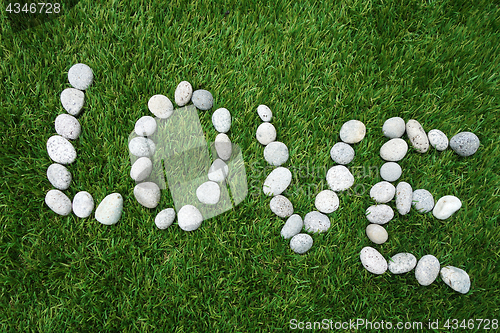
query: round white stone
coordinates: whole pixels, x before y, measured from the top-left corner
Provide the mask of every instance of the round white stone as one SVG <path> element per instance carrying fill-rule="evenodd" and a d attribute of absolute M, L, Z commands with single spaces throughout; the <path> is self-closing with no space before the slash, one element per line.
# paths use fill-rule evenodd
<path fill-rule="evenodd" d="M 303 221 L 299 214 L 292 214 L 287 220 L 280 233 L 283 238 L 288 239 L 289 239 L 297 234 L 302 230 L 303 226 Z"/>
<path fill-rule="evenodd" d="M 55 129 L 58 134 L 67 139 L 76 140 L 81 133 L 81 126 L 77 119 L 71 115 L 67 114 L 61 114 L 56 117 L 55 122 Z"/>
<path fill-rule="evenodd" d="M 208 179 L 215 182 L 222 182 L 226 179 L 227 175 L 228 177 L 229 169 L 227 165 L 224 161 L 220 159 L 216 159 L 212 164 L 208 172 Z"/>
<path fill-rule="evenodd" d="M 63 90 L 60 96 L 60 100 L 63 107 L 68 113 L 74 116 L 79 115 L 83 107 L 85 100 L 85 96 L 83 91 L 76 89 L 72 88 L 68 88 Z"/>
<path fill-rule="evenodd" d="M 289 169 L 282 167 L 278 167 L 271 172 L 267 177 L 264 183 L 263 187 L 263 191 L 266 195 L 271 196 L 275 196 L 281 194 L 290 185 L 292 178 L 292 174 Z"/>
<path fill-rule="evenodd" d="M 360 259 L 365 269 L 374 274 L 378 274 L 379 275 L 384 273 L 387 269 L 387 262 L 385 258 L 375 249 L 371 247 L 364 247 L 360 253 Z"/>
<path fill-rule="evenodd" d="M 373 205 L 369 207 L 366 211 L 366 216 L 368 220 L 372 223 L 379 224 L 384 224 L 390 221 L 394 216 L 394 212 L 390 206 L 384 204 L 381 204 L 377 205 Z"/>
<path fill-rule="evenodd" d="M 181 229 L 185 231 L 194 231 L 200 227 L 203 220 L 202 214 L 195 206 L 191 205 L 185 205 L 179 210 L 177 214 L 178 224 Z"/>
<path fill-rule="evenodd" d="M 432 129 L 434 130 L 429 131 L 427 136 L 428 136 L 429 141 L 430 145 L 434 147 L 437 151 L 442 151 L 446 150 L 449 144 L 449 141 L 446 135 L 441 131 L 437 129 Z"/>
<path fill-rule="evenodd" d="M 147 157 L 139 157 L 134 163 L 131 168 L 130 175 L 131 178 L 137 182 L 140 182 L 144 180 L 149 177 L 152 171 L 152 161 Z"/>
<path fill-rule="evenodd" d="M 307 252 L 311 248 L 313 244 L 313 240 L 311 236 L 310 235 L 301 233 L 301 234 L 294 235 L 290 241 L 290 247 L 295 253 L 299 254 L 303 254 Z"/>
<path fill-rule="evenodd" d="M 480 142 L 479 138 L 473 133 L 469 132 L 461 132 L 454 136 L 450 140 L 450 148 L 456 152 L 459 156 L 465 157 L 473 155 L 479 148 Z"/>
<path fill-rule="evenodd" d="M 432 255 L 425 255 L 419 260 L 415 269 L 415 276 L 420 285 L 426 286 L 430 285 L 436 279 L 439 274 L 440 270 L 440 264 L 437 258 Z"/>
<path fill-rule="evenodd" d="M 330 153 L 332 160 L 338 164 L 345 165 L 351 162 L 354 158 L 355 154 L 354 150 L 350 145 L 343 142 L 338 142 L 331 148 Z"/>
<path fill-rule="evenodd" d="M 393 138 L 400 138 L 404 134 L 406 125 L 404 119 L 403 119 L 399 117 L 394 117 L 387 119 L 384 123 L 382 129 L 384 136 L 385 136 L 392 139 Z"/>
<path fill-rule="evenodd" d="M 340 137 L 343 142 L 351 144 L 357 143 L 361 141 L 364 137 L 366 133 L 366 127 L 361 121 L 357 120 L 349 120 L 343 124 L 340 130 Z"/>
<path fill-rule="evenodd" d="M 333 212 L 337 210 L 339 206 L 339 199 L 336 193 L 330 190 L 324 190 L 319 193 L 318 194 L 315 199 L 315 205 L 316 209 L 322 213 L 328 214 Z"/>
<path fill-rule="evenodd" d="M 257 140 L 263 145 L 266 145 L 276 140 L 276 130 L 274 126 L 270 123 L 266 122 L 264 122 L 257 128 L 256 135 Z"/>
<path fill-rule="evenodd" d="M 187 104 L 191 99 L 193 93 L 193 89 L 191 84 L 187 81 L 183 81 L 178 84 L 174 94 L 175 103 L 179 106 L 183 106 Z"/>
<path fill-rule="evenodd" d="M 226 133 L 230 130 L 231 124 L 231 115 L 228 109 L 224 108 L 219 108 L 213 113 L 212 117 L 212 121 L 213 125 L 217 132 L 222 133 Z"/>
<path fill-rule="evenodd" d="M 137 201 L 142 205 L 147 208 L 155 208 L 158 204 L 160 200 L 160 190 L 157 184 L 152 182 L 145 182 L 136 185 L 134 189 L 134 195 Z"/>
<path fill-rule="evenodd" d="M 123 197 L 118 193 L 112 193 L 105 197 L 98 206 L 95 212 L 95 216 L 96 220 L 103 224 L 108 225 L 112 225 L 117 223 L 121 216 L 123 208 Z"/>
<path fill-rule="evenodd" d="M 47 177 L 50 183 L 57 189 L 61 190 L 65 190 L 69 188 L 72 178 L 71 174 L 65 166 L 55 163 L 51 164 L 47 170 Z"/>
<path fill-rule="evenodd" d="M 397 180 L 402 174 L 402 169 L 399 164 L 398 164 L 394 162 L 385 162 L 380 169 L 380 177 L 386 181 L 393 182 Z"/>
<path fill-rule="evenodd" d="M 59 190 L 49 190 L 46 195 L 45 202 L 49 208 L 57 214 L 64 216 L 70 215 L 72 209 L 71 202 L 69 198 L 65 194 Z"/>
<path fill-rule="evenodd" d="M 288 148 L 284 143 L 276 141 L 270 143 L 265 147 L 264 152 L 264 157 L 266 161 L 270 164 L 274 166 L 279 166 L 283 164 L 287 161 L 289 157 L 289 153 Z"/>
<path fill-rule="evenodd" d="M 219 185 L 215 182 L 211 181 L 207 181 L 199 186 L 196 191 L 196 193 L 198 200 L 202 203 L 209 205 L 214 205 L 218 203 L 220 199 L 220 195 L 221 193 Z"/>
<path fill-rule="evenodd" d="M 417 264 L 417 259 L 413 254 L 409 253 L 398 253 L 389 259 L 388 263 L 388 267 L 391 273 L 396 274 L 401 274 L 409 272 L 414 269 Z"/>
<path fill-rule="evenodd" d="M 272 118 L 272 112 L 268 106 L 264 105 L 259 105 L 257 108 L 257 112 L 262 121 L 266 122 L 270 122 Z"/>
<path fill-rule="evenodd" d="M 76 158 L 76 152 L 74 148 L 70 142 L 65 138 L 58 135 L 54 135 L 48 139 L 47 144 L 47 151 L 49 156 L 54 162 L 62 164 L 69 164 L 73 162 Z"/>
<path fill-rule="evenodd" d="M 370 197 L 376 201 L 378 203 L 386 203 L 392 200 L 395 194 L 396 189 L 395 188 L 392 184 L 386 181 L 381 181 L 373 186 L 370 191 Z"/>
<path fill-rule="evenodd" d="M 402 139 L 398 138 L 394 138 L 383 144 L 380 150 L 380 154 L 381 158 L 387 161 L 397 162 L 404 158 L 408 150 L 408 144 Z"/>
<path fill-rule="evenodd" d="M 407 122 L 406 127 L 406 132 L 409 139 L 416 151 L 420 153 L 426 153 L 429 148 L 429 141 L 426 133 L 419 122 L 413 119 L 412 119 Z"/>
<path fill-rule="evenodd" d="M 94 76 L 92 71 L 90 67 L 85 64 L 79 63 L 74 65 L 69 69 L 68 74 L 68 79 L 70 84 L 75 88 L 81 90 L 86 90 L 93 82 Z"/>
<path fill-rule="evenodd" d="M 140 136 L 151 136 L 155 132 L 157 128 L 157 124 L 155 119 L 153 117 L 149 116 L 144 116 L 137 120 L 135 124 L 135 128 L 134 129 L 136 134 Z"/>
<path fill-rule="evenodd" d="M 339 191 L 343 191 L 349 189 L 354 183 L 354 177 L 351 173 L 345 166 L 341 165 L 337 165 L 330 168 L 327 173 L 326 180 L 331 190 L 338 192 Z"/>
<path fill-rule="evenodd" d="M 462 205 L 461 201 L 455 196 L 448 195 L 440 198 L 435 205 L 433 210 L 433 214 L 437 219 L 444 220 L 450 217 L 454 213 L 460 209 Z"/>
<path fill-rule="evenodd" d="M 382 244 L 386 242 L 388 238 L 388 234 L 387 232 L 381 225 L 377 224 L 369 224 L 366 229 L 366 234 L 367 236 L 373 243 L 378 244 Z"/>
<path fill-rule="evenodd" d="M 89 193 L 85 191 L 80 191 L 74 196 L 72 204 L 72 208 L 75 215 L 81 218 L 85 218 L 91 215 L 92 212 L 94 208 L 94 201 L 90 193 Z"/>
<path fill-rule="evenodd" d="M 471 284 L 469 276 L 465 271 L 459 268 L 451 266 L 447 266 L 442 268 L 440 272 L 441 278 L 445 283 L 454 290 L 463 294 L 467 294 L 470 289 Z"/>
<path fill-rule="evenodd" d="M 215 148 L 218 156 L 221 159 L 225 161 L 229 160 L 231 156 L 232 152 L 232 145 L 231 141 L 227 135 L 223 133 L 219 133 L 216 137 L 214 141 Z"/>
<path fill-rule="evenodd" d="M 413 192 L 412 188 L 410 184 L 406 182 L 399 182 L 396 188 L 396 207 L 398 211 L 401 215 L 406 215 L 410 211 L 412 203 L 413 197 Z"/>
<path fill-rule="evenodd" d="M 331 224 L 330 219 L 325 215 L 317 211 L 313 211 L 306 214 L 304 218 L 304 227 L 307 232 L 316 233 L 321 233 L 325 232 L 330 228 Z"/>
<path fill-rule="evenodd" d="M 169 98 L 160 94 L 158 94 L 151 97 L 148 102 L 148 109 L 157 117 L 163 119 L 167 119 L 172 115 L 173 111 L 173 105 Z"/>
<path fill-rule="evenodd" d="M 209 110 L 213 105 L 213 97 L 212 95 L 209 91 L 201 89 L 193 92 L 192 97 L 192 101 L 196 108 L 200 109 L 201 110 Z"/>
<path fill-rule="evenodd" d="M 414 209 L 421 213 L 426 213 L 432 210 L 434 206 L 434 200 L 432 194 L 428 191 L 424 189 L 418 189 L 413 192 L 412 198 L 412 202 Z"/>
<path fill-rule="evenodd" d="M 285 218 L 291 216 L 293 213 L 293 206 L 291 202 L 285 197 L 281 195 L 277 195 L 272 198 L 270 202 L 270 207 L 271 211 L 277 215 L 277 216 Z"/>
<path fill-rule="evenodd" d="M 146 157 L 151 156 L 155 153 L 156 148 L 155 144 L 151 139 L 143 137 L 134 137 L 129 143 L 129 150 L 132 155 L 139 157 Z"/>
<path fill-rule="evenodd" d="M 155 218 L 155 225 L 156 225 L 158 229 L 165 229 L 170 226 L 173 222 L 175 218 L 175 210 L 172 208 L 168 208 L 163 210 L 159 213 L 157 215 Z"/>

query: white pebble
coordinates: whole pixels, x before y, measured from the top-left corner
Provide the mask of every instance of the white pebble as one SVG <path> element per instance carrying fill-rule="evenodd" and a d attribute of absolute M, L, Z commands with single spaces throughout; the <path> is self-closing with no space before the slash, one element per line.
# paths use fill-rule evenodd
<path fill-rule="evenodd" d="M 56 117 L 55 122 L 55 129 L 58 134 L 67 139 L 76 140 L 81 133 L 81 126 L 77 119 L 71 115 L 67 114 L 61 114 Z"/>
<path fill-rule="evenodd" d="M 272 198 L 270 202 L 270 208 L 273 213 L 280 217 L 288 217 L 292 215 L 293 213 L 293 206 L 291 202 L 285 197 L 281 195 L 277 195 Z"/>
<path fill-rule="evenodd" d="M 396 274 L 401 274 L 409 272 L 414 269 L 417 264 L 417 259 L 413 254 L 409 253 L 398 253 L 389 259 L 389 269 L 391 273 Z"/>
<path fill-rule="evenodd" d="M 134 129 L 136 134 L 140 136 L 151 136 L 156 130 L 157 129 L 157 125 L 156 121 L 153 117 L 149 116 L 144 116 L 137 120 L 137 121 Z"/>
<path fill-rule="evenodd" d="M 105 197 L 98 206 L 95 212 L 95 216 L 96 220 L 103 224 L 108 225 L 112 225 L 117 223 L 121 216 L 123 208 L 123 197 L 118 193 L 112 193 Z"/>
<path fill-rule="evenodd" d="M 297 234 L 302 230 L 303 226 L 303 221 L 299 214 L 292 214 L 287 220 L 280 233 L 283 238 L 288 239 L 289 239 Z"/>
<path fill-rule="evenodd" d="M 384 123 L 382 129 L 384 136 L 385 136 L 392 139 L 393 138 L 399 138 L 404 134 L 405 130 L 405 124 L 406 126 L 404 119 L 403 119 L 399 117 L 394 117 L 387 119 Z"/>
<path fill-rule="evenodd" d="M 326 180 L 331 190 L 338 192 L 339 191 L 343 191 L 349 189 L 354 183 L 354 177 L 351 173 L 345 166 L 341 165 L 337 165 L 332 167 L 327 171 Z"/>
<path fill-rule="evenodd" d="M 368 220 L 372 223 L 380 224 L 384 224 L 390 221 L 394 216 L 394 212 L 390 206 L 384 204 L 381 204 L 377 205 L 373 205 L 369 207 L 366 211 L 366 216 Z"/>
<path fill-rule="evenodd" d="M 72 208 L 75 215 L 80 218 L 85 218 L 91 215 L 92 212 L 94 208 L 94 201 L 90 193 L 89 193 L 85 191 L 80 191 L 74 196 L 72 204 Z"/>
<path fill-rule="evenodd" d="M 65 190 L 69 188 L 72 178 L 71 174 L 66 167 L 60 164 L 55 163 L 51 164 L 47 170 L 47 177 L 50 183 L 57 189 L 61 190 Z"/>
<path fill-rule="evenodd" d="M 193 231 L 199 228 L 203 222 L 203 218 L 201 213 L 195 206 L 191 205 L 185 205 L 179 210 L 177 214 L 178 224 L 181 229 L 185 231 Z"/>
<path fill-rule="evenodd" d="M 155 153 L 156 148 L 155 144 L 151 139 L 143 137 L 134 137 L 129 143 L 129 150 L 132 155 L 139 157 L 146 157 L 151 156 Z"/>
<path fill-rule="evenodd" d="M 209 205 L 214 205 L 218 203 L 220 199 L 220 195 L 221 193 L 219 185 L 215 182 L 211 181 L 207 181 L 199 186 L 196 191 L 196 195 L 199 201 L 202 203 Z"/>
<path fill-rule="evenodd" d="M 310 235 L 301 233 L 301 234 L 294 235 L 290 241 L 290 247 L 295 253 L 299 254 L 303 254 L 310 250 L 313 244 L 313 240 L 311 236 Z"/>
<path fill-rule="evenodd" d="M 275 141 L 270 143 L 265 147 L 264 152 L 264 157 L 266 161 L 270 164 L 274 166 L 279 166 L 283 164 L 288 160 L 289 156 L 288 147 L 282 142 Z"/>
<path fill-rule="evenodd" d="M 175 103 L 179 106 L 183 106 L 187 104 L 191 99 L 193 91 L 192 85 L 187 81 L 183 81 L 178 84 L 174 94 Z"/>
<path fill-rule="evenodd" d="M 354 150 L 350 145 L 343 142 L 338 142 L 331 148 L 330 153 L 332 160 L 338 164 L 345 165 L 351 162 L 354 158 L 355 154 Z"/>
<path fill-rule="evenodd" d="M 410 184 L 406 182 L 401 182 L 397 185 L 396 190 L 396 207 L 398 211 L 401 215 L 406 215 L 410 211 L 412 203 L 413 197 L 413 192 L 412 188 Z"/>
<path fill-rule="evenodd" d="M 445 283 L 454 290 L 463 294 L 467 294 L 470 289 L 471 284 L 469 274 L 468 276 L 467 272 L 459 268 L 451 266 L 447 266 L 442 268 L 440 272 L 441 278 Z"/>
<path fill-rule="evenodd" d="M 272 118 L 272 112 L 268 106 L 264 105 L 259 105 L 257 108 L 257 112 L 262 121 L 266 122 L 270 122 Z"/>
<path fill-rule="evenodd" d="M 316 209 L 322 213 L 328 214 L 333 212 L 337 210 L 339 206 L 339 199 L 336 193 L 330 190 L 324 190 L 319 193 L 318 194 L 315 199 L 315 205 Z"/>
<path fill-rule="evenodd" d="M 155 225 L 156 225 L 158 229 L 165 229 L 170 226 L 173 222 L 175 218 L 175 210 L 172 208 L 167 208 L 158 213 L 156 217 L 155 218 Z"/>
<path fill-rule="evenodd" d="M 173 105 L 169 98 L 160 94 L 158 94 L 151 97 L 148 102 L 148 109 L 157 117 L 163 119 L 167 119 L 172 115 L 173 111 Z"/>
<path fill-rule="evenodd" d="M 386 203 L 392 200 L 395 194 L 396 189 L 395 188 L 392 184 L 386 181 L 381 181 L 373 186 L 370 191 L 370 197 L 376 201 L 378 203 Z"/>
<path fill-rule="evenodd" d="M 382 244 L 386 242 L 388 238 L 388 234 L 387 232 L 381 225 L 377 224 L 369 224 L 366 229 L 366 234 L 367 236 L 373 243 L 378 244 Z"/>
<path fill-rule="evenodd" d="M 306 214 L 304 218 L 304 227 L 307 232 L 314 233 L 321 233 L 325 232 L 330 228 L 331 224 L 329 217 L 317 211 L 313 211 Z"/>
<path fill-rule="evenodd" d="M 428 191 L 424 189 L 418 189 L 413 192 L 412 199 L 412 204 L 415 210 L 416 210 L 421 213 L 426 213 L 432 210 L 434 206 L 434 200 L 432 194 Z"/>
<path fill-rule="evenodd" d="M 219 108 L 213 113 L 212 117 L 212 121 L 213 125 L 217 132 L 222 133 L 226 133 L 230 130 L 231 124 L 231 115 L 228 109 L 224 108 Z"/>
<path fill-rule="evenodd" d="M 281 194 L 290 185 L 292 178 L 292 174 L 289 169 L 282 167 L 278 167 L 271 172 L 267 177 L 264 183 L 263 187 L 263 191 L 266 195 L 271 196 L 275 196 Z"/>
<path fill-rule="evenodd" d="M 75 150 L 71 143 L 67 139 L 63 137 L 58 135 L 54 135 L 48 139 L 47 144 L 47 151 L 49 156 L 54 162 L 62 164 L 69 164 L 75 161 L 77 155 Z"/>
<path fill-rule="evenodd" d="M 444 220 L 450 217 L 454 213 L 460 209 L 463 203 L 455 196 L 448 195 L 440 198 L 435 205 L 433 210 L 433 214 L 437 219 Z"/>
<path fill-rule="evenodd" d="M 69 69 L 68 74 L 68 80 L 71 85 L 75 88 L 81 90 L 86 90 L 93 82 L 94 75 L 90 67 L 85 64 L 79 63 L 74 65 Z"/>
<path fill-rule="evenodd" d="M 272 142 L 276 140 L 276 135 L 277 135 L 275 127 L 270 123 L 266 122 L 264 122 L 257 128 L 256 135 L 257 140 L 263 145 L 267 145 Z"/>
<path fill-rule="evenodd" d="M 385 162 L 380 169 L 380 177 L 386 181 L 393 182 L 397 180 L 402 174 L 402 169 L 400 165 L 394 162 Z"/>
<path fill-rule="evenodd" d="M 214 161 L 209 169 L 208 174 L 208 179 L 215 182 L 222 182 L 226 179 L 227 175 L 228 177 L 229 169 L 226 163 L 222 160 L 218 158 Z"/>
<path fill-rule="evenodd" d="M 415 269 L 415 276 L 420 285 L 426 286 L 430 285 L 436 279 L 439 274 L 440 270 L 440 264 L 437 258 L 432 255 L 425 255 L 419 260 Z"/>
<path fill-rule="evenodd" d="M 209 110 L 213 105 L 213 98 L 212 94 L 208 91 L 206 90 L 200 89 L 195 91 L 194 91 L 191 99 L 195 107 L 201 110 Z"/>
<path fill-rule="evenodd" d="M 351 144 L 357 143 L 361 141 L 364 137 L 366 133 L 366 127 L 361 121 L 357 120 L 349 120 L 343 124 L 340 130 L 340 137 L 343 142 Z"/>
<path fill-rule="evenodd" d="M 49 190 L 45 197 L 45 202 L 49 208 L 57 214 L 64 216 L 70 215 L 72 208 L 71 201 L 64 193 L 59 190 Z"/>
<path fill-rule="evenodd" d="M 429 141 L 426 133 L 419 122 L 413 119 L 412 119 L 407 122 L 406 127 L 406 132 L 409 139 L 416 151 L 420 153 L 426 153 L 429 148 Z"/>
<path fill-rule="evenodd" d="M 137 201 L 143 206 L 149 208 L 155 208 L 158 204 L 160 200 L 160 190 L 157 184 L 152 182 L 145 182 L 136 185 L 134 189 L 134 195 Z"/>
<path fill-rule="evenodd" d="M 380 150 L 380 154 L 381 158 L 387 161 L 397 162 L 404 158 L 408 150 L 408 144 L 402 139 L 398 138 L 394 138 L 383 144 Z"/>
<path fill-rule="evenodd" d="M 74 116 L 79 115 L 84 105 L 85 101 L 85 96 L 83 91 L 73 88 L 68 88 L 63 90 L 60 96 L 60 100 L 63 107 L 68 113 Z"/>
<path fill-rule="evenodd" d="M 216 137 L 214 141 L 215 148 L 218 156 L 221 159 L 225 161 L 229 160 L 231 156 L 232 152 L 232 145 L 231 141 L 227 135 L 223 133 L 219 133 Z"/>
<path fill-rule="evenodd" d="M 139 157 L 134 163 L 131 168 L 130 175 L 131 178 L 137 182 L 141 182 L 149 177 L 152 171 L 152 161 L 147 157 Z"/>
<path fill-rule="evenodd" d="M 429 131 L 427 135 L 431 146 L 433 146 L 436 150 L 441 151 L 443 151 L 447 149 L 449 144 L 449 141 L 446 135 L 441 131 L 437 129 L 432 129 L 434 130 Z"/>
<path fill-rule="evenodd" d="M 375 249 L 371 247 L 364 247 L 360 253 L 360 259 L 365 269 L 374 274 L 378 274 L 379 275 L 384 273 L 387 269 L 387 262 L 385 258 Z"/>

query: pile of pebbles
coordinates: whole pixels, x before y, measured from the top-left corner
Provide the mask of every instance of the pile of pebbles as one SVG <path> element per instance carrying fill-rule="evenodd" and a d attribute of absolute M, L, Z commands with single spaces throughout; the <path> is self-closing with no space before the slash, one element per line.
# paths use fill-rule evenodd
<path fill-rule="evenodd" d="M 406 122 L 400 117 L 394 117 L 385 121 L 382 129 L 383 133 L 389 140 L 383 144 L 380 150 L 380 157 L 387 162 L 380 168 L 380 175 L 384 180 L 374 185 L 370 191 L 370 197 L 376 202 L 366 210 L 366 217 L 370 223 L 366 229 L 367 236 L 374 244 L 384 244 L 388 239 L 388 234 L 383 225 L 392 220 L 395 214 L 392 208 L 387 204 L 395 198 L 395 205 L 399 215 L 406 215 L 413 209 L 419 213 L 424 214 L 432 211 L 433 216 L 441 221 L 447 219 L 462 207 L 462 203 L 460 199 L 452 195 L 445 195 L 436 202 L 433 195 L 427 189 L 418 189 L 414 190 L 408 182 L 399 182 L 396 187 L 391 183 L 398 180 L 402 173 L 402 169 L 397 162 L 401 161 L 408 152 L 408 143 L 400 137 L 406 133 L 412 147 L 419 153 L 426 153 L 432 145 L 437 151 L 444 151 L 449 147 L 459 155 L 465 157 L 473 155 L 478 149 L 480 143 L 478 137 L 470 132 L 463 132 L 453 136 L 451 140 L 440 130 L 434 129 L 426 133 L 420 123 L 416 120 L 412 119 Z M 390 258 L 388 262 L 374 247 L 366 247 L 361 250 L 360 259 L 364 267 L 370 272 L 376 274 L 383 274 L 387 269 L 394 274 L 400 274 L 409 272 L 415 268 L 415 277 L 420 284 L 426 286 L 432 283 L 440 273 L 443 281 L 453 289 L 461 293 L 467 293 L 470 288 L 470 279 L 467 273 L 459 268 L 451 266 L 440 268 L 439 260 L 431 255 L 425 255 L 417 263 L 417 259 L 412 253 L 399 253 Z"/>

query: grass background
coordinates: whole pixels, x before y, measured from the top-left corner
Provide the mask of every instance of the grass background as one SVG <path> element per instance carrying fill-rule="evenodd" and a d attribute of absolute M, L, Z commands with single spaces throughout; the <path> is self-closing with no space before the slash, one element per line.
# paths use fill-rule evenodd
<path fill-rule="evenodd" d="M 12 31 L 2 9 L 0 51 L 1 180 L 0 199 L 0 331 L 110 331 L 233 332 L 289 330 L 291 318 L 303 321 L 366 319 L 373 321 L 416 321 L 499 318 L 499 189 L 500 9 L 496 1 L 329 1 L 148 2 L 138 1 L 80 2 L 59 18 L 20 33 Z M 178 82 L 188 80 L 194 88 L 211 90 L 215 100 L 213 110 L 199 113 L 208 142 L 217 135 L 211 124 L 211 113 L 218 107 L 227 107 L 234 117 L 229 137 L 242 148 L 250 186 L 248 198 L 235 209 L 204 222 L 201 228 L 191 233 L 181 231 L 176 224 L 162 232 L 153 225 L 157 212 L 174 204 L 166 190 L 157 209 L 147 209 L 135 202 L 126 141 L 137 119 L 146 114 L 148 97 L 160 93 L 172 98 Z M 420 154 L 411 150 L 401 164 L 404 169 L 402 179 L 416 188 L 426 188 L 437 198 L 451 193 L 463 201 L 462 209 L 444 222 L 415 212 L 397 217 L 386 225 L 390 241 L 375 247 L 387 257 L 406 250 L 418 256 L 433 254 L 444 264 L 466 269 L 473 284 L 467 296 L 456 293 L 438 278 L 431 286 L 421 287 L 412 274 L 375 276 L 363 269 L 358 256 L 362 247 L 372 245 L 365 235 L 364 211 L 370 204 L 369 187 L 382 179 L 373 170 L 384 164 L 377 153 L 385 140 L 380 129 L 385 119 L 394 116 L 418 119 L 426 130 L 439 128 L 450 137 L 462 131 L 473 131 L 482 140 L 477 154 L 463 159 L 450 150 Z M 333 224 L 328 232 L 314 236 L 314 246 L 306 255 L 295 255 L 279 234 L 284 221 L 271 212 L 260 188 L 269 170 L 263 158 L 263 147 L 255 140 L 255 131 L 260 121 L 255 110 L 260 103 L 271 107 L 279 140 L 289 145 L 293 182 L 286 193 L 301 217 L 314 208 L 314 195 L 326 187 L 324 175 L 333 164 L 328 154 L 344 121 L 357 118 L 367 125 L 366 139 L 355 145 L 356 159 L 348 166 L 357 174 L 355 190 L 340 194 L 341 208 L 330 216 Z M 84 132 L 74 143 L 79 158 L 69 168 L 74 178 L 67 195 L 71 198 L 82 189 L 90 192 L 98 204 L 106 195 L 116 191 L 124 196 L 124 212 L 119 223 L 111 227 L 102 225 L 93 218 L 59 217 L 44 205 L 44 195 L 52 188 L 45 175 L 51 162 L 45 149 L 46 140 L 55 133 L 54 118 L 63 111 L 58 96 L 68 86 L 67 70 L 78 61 L 88 64 L 94 70 L 95 82 L 86 92 L 86 105 L 79 119 Z"/>

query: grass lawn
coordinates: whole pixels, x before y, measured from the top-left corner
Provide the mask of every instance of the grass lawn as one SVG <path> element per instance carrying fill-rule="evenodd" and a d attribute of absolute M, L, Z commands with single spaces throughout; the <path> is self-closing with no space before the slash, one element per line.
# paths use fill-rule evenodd
<path fill-rule="evenodd" d="M 438 322 L 441 330 L 447 319 L 465 320 L 500 319 L 499 259 L 500 167 L 500 7 L 496 1 L 313 1 L 149 2 L 136 0 L 99 2 L 84 0 L 54 20 L 22 31 L 13 30 L 2 7 L 0 43 L 0 164 L 0 332 L 156 332 L 249 332 L 290 331 L 294 318 L 297 322 L 367 320 L 371 322 Z M 188 80 L 195 89 L 207 89 L 214 95 L 214 108 L 198 112 L 207 141 L 213 142 L 216 133 L 211 123 L 211 113 L 220 106 L 229 109 L 234 120 L 228 137 L 242 148 L 250 194 L 234 209 L 204 222 L 196 232 L 184 232 L 176 224 L 161 231 L 153 224 L 157 212 L 174 205 L 170 192 L 164 191 L 156 209 L 143 208 L 133 197 L 134 182 L 129 176 L 128 136 L 138 118 L 150 114 L 146 103 L 153 94 L 164 94 L 173 101 L 174 90 L 181 80 Z M 418 258 L 431 253 L 442 263 L 466 269 L 473 285 L 467 295 L 458 294 L 439 278 L 428 287 L 419 286 L 413 273 L 373 275 L 363 268 L 358 257 L 363 246 L 373 246 L 364 233 L 368 222 L 363 211 L 373 203 L 369 196 L 370 187 L 381 180 L 376 170 L 383 164 L 378 151 L 385 141 L 381 129 L 383 122 L 392 116 L 418 120 L 427 131 L 437 127 L 450 137 L 462 131 L 472 131 L 482 140 L 478 152 L 469 158 L 458 157 L 451 149 L 420 154 L 411 149 L 401 163 L 404 172 L 400 180 L 430 191 L 435 199 L 452 194 L 461 199 L 464 206 L 445 222 L 413 211 L 386 224 L 390 240 L 375 247 L 387 258 L 399 252 L 411 252 Z M 314 209 L 314 195 L 326 188 L 325 173 L 334 163 L 328 155 L 345 120 L 358 119 L 367 124 L 367 137 L 354 146 L 356 157 L 349 167 L 356 177 L 353 189 L 340 194 L 340 208 L 330 215 L 332 225 L 328 232 L 314 236 L 314 247 L 305 255 L 294 254 L 279 233 L 285 221 L 272 213 L 261 186 L 271 169 L 263 158 L 263 148 L 254 137 L 260 121 L 255 110 L 260 103 L 270 106 L 279 140 L 288 145 L 291 155 L 286 165 L 293 173 L 293 182 L 285 193 L 301 216 Z M 73 63 L 86 62 L 95 72 L 94 84 L 86 91 L 86 104 L 80 118 L 83 134 L 73 143 L 79 157 L 68 167 L 74 179 L 66 193 L 71 199 L 80 190 L 91 192 L 97 205 L 106 195 L 117 191 L 124 196 L 124 212 L 115 226 L 104 226 L 93 218 L 59 217 L 44 204 L 44 196 L 52 187 L 45 175 L 50 162 L 45 143 L 54 133 L 55 116 L 64 112 L 59 100 L 60 92 L 70 86 L 66 75 Z"/>

